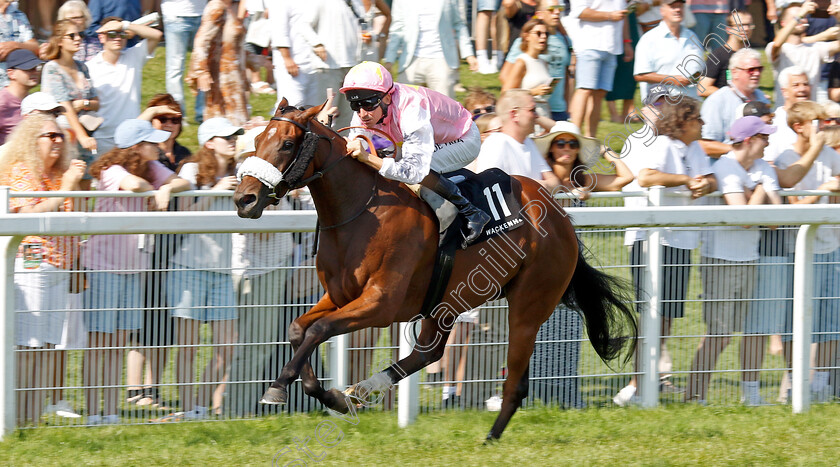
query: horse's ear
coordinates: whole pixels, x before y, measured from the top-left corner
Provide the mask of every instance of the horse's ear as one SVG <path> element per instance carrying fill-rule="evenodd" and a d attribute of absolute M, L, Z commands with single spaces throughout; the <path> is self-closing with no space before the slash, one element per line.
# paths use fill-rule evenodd
<path fill-rule="evenodd" d="M 282 112 L 284 108 L 288 106 L 288 100 L 284 97 L 278 104 L 276 108 L 274 116 L 278 117 L 282 116 Z"/>
<path fill-rule="evenodd" d="M 325 101 L 324 103 L 318 106 L 314 106 L 306 109 L 302 115 L 303 121 L 308 121 L 319 116 L 317 115 L 322 112 L 325 107 L 327 102 Z"/>

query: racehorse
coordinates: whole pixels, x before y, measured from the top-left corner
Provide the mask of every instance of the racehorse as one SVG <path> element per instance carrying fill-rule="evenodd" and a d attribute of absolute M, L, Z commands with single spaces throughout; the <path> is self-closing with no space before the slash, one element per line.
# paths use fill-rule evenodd
<path fill-rule="evenodd" d="M 326 292 L 316 305 L 289 325 L 289 337 L 295 353 L 263 396 L 262 403 L 283 404 L 288 400 L 287 387 L 300 376 L 304 392 L 336 411 L 347 414 L 351 400 L 337 389 L 323 390 L 309 362 L 312 352 L 330 337 L 362 329 L 423 319 L 412 354 L 358 385 L 381 391 L 442 357 L 450 329 L 457 315 L 504 295 L 509 305 L 509 344 L 501 410 L 487 438 L 498 439 L 528 392 L 528 367 L 538 329 L 561 302 L 579 311 L 595 351 L 605 362 L 618 357 L 627 340 L 618 336 L 629 329 L 635 338 L 635 320 L 618 281 L 588 265 L 573 227 L 564 211 L 541 185 L 527 177 L 512 177 L 513 194 L 520 199 L 527 225 L 510 231 L 491 249 L 487 240 L 455 253 L 453 270 L 444 295 L 448 299 L 429 318 L 418 315 L 431 282 L 439 234 L 437 219 L 431 208 L 403 184 L 383 178 L 374 170 L 346 155 L 346 139 L 314 119 L 324 105 L 303 110 L 288 106 L 284 99 L 266 129 L 256 138 L 256 159 L 247 164 L 265 169 L 262 175 L 243 175 L 233 198 L 240 217 L 259 218 L 266 205 L 296 187 L 308 185 L 321 225 L 316 265 L 319 279 Z"/>

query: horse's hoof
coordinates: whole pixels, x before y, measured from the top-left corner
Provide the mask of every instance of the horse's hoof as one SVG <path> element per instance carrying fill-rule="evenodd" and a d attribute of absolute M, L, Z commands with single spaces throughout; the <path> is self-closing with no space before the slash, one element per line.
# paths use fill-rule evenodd
<path fill-rule="evenodd" d="M 344 393 L 334 388 L 327 391 L 324 400 L 325 405 L 332 410 L 336 411 L 342 414 L 348 413 L 350 409 L 347 404 L 347 399 Z"/>
<path fill-rule="evenodd" d="M 260 400 L 260 403 L 270 405 L 285 405 L 287 401 L 287 389 L 284 387 L 280 387 L 280 388 L 272 386 L 266 391 Z"/>

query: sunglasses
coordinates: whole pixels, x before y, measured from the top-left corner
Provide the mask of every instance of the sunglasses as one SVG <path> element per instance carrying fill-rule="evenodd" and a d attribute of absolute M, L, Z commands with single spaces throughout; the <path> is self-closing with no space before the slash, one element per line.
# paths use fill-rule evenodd
<path fill-rule="evenodd" d="M 109 31 L 105 34 L 108 39 L 114 39 L 118 38 L 123 39 L 127 37 L 127 35 L 125 32 L 115 31 Z"/>
<path fill-rule="evenodd" d="M 368 112 L 372 112 L 380 105 L 382 98 L 381 96 L 376 96 L 365 99 L 352 101 L 349 104 L 352 111 L 357 112 L 361 109 L 363 109 Z"/>
<path fill-rule="evenodd" d="M 165 124 L 169 123 L 176 124 L 181 124 L 182 122 L 182 117 L 173 117 L 157 116 L 159 117 L 155 117 L 161 124 Z"/>
<path fill-rule="evenodd" d="M 569 140 L 557 139 L 552 142 L 552 145 L 559 148 L 563 148 L 567 146 L 571 149 L 576 149 L 580 147 L 579 141 L 575 139 Z"/>
<path fill-rule="evenodd" d="M 825 118 L 827 119 L 823 119 L 823 123 L 825 124 L 829 124 L 840 125 L 840 118 Z"/>
<path fill-rule="evenodd" d="M 541 37 L 546 36 L 547 38 L 548 33 L 544 31 L 532 31 L 531 33 L 537 36 Z"/>
<path fill-rule="evenodd" d="M 74 32 L 76 33 L 70 33 L 66 34 L 62 37 L 67 38 L 73 40 L 79 39 L 80 40 L 84 38 L 83 34 L 79 32 Z"/>
<path fill-rule="evenodd" d="M 736 69 L 748 72 L 750 74 L 754 74 L 758 73 L 760 74 L 763 70 L 764 66 L 755 66 L 757 67 L 744 68 L 740 67 L 736 67 Z"/>
<path fill-rule="evenodd" d="M 490 113 L 495 111 L 495 106 L 493 105 L 487 105 L 489 106 L 481 107 L 472 110 L 472 114 L 475 115 L 479 115 L 485 113 Z"/>
<path fill-rule="evenodd" d="M 39 134 L 38 137 L 41 138 L 48 138 L 55 142 L 60 139 L 61 140 L 65 139 L 64 138 L 64 134 L 60 132 L 44 132 L 46 133 Z"/>

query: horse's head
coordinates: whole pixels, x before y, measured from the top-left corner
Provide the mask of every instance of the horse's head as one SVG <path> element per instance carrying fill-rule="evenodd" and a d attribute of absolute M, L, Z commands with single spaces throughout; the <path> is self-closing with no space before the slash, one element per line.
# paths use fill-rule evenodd
<path fill-rule="evenodd" d="M 311 171 L 310 167 L 318 140 L 324 137 L 311 131 L 310 121 L 322 110 L 323 105 L 303 110 L 288 106 L 287 99 L 282 99 L 274 116 L 265 130 L 255 140 L 256 152 L 242 163 L 238 172 L 240 182 L 233 197 L 239 217 L 259 218 L 267 204 L 276 204 L 290 189 L 298 187 L 307 172 Z M 273 200 L 268 199 L 273 196 Z"/>

